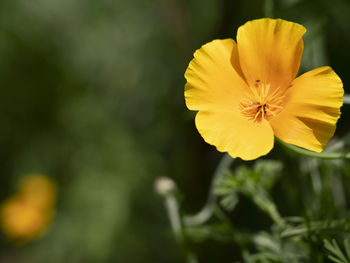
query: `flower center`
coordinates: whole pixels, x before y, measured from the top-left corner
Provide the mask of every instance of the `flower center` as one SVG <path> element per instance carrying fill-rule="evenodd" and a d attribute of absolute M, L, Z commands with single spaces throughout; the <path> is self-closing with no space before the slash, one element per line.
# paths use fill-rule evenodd
<path fill-rule="evenodd" d="M 249 87 L 250 91 L 247 95 L 247 99 L 240 103 L 240 109 L 242 114 L 250 120 L 254 122 L 259 122 L 264 119 L 268 120 L 272 118 L 278 114 L 283 108 L 283 100 L 285 97 L 282 93 L 279 87 L 271 90 L 270 84 L 264 84 L 257 81 L 253 87 Z"/>

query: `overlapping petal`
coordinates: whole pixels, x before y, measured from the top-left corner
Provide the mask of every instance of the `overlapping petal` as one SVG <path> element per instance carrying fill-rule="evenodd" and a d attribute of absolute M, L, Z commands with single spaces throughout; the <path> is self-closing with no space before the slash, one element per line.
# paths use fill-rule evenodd
<path fill-rule="evenodd" d="M 336 123 L 340 115 L 340 108 L 343 102 L 342 97 L 344 92 L 342 82 L 335 72 L 329 67 L 321 67 L 308 72 L 302 75 L 293 81 L 291 86 L 286 93 L 286 104 L 282 112 L 270 121 L 276 136 L 286 142 L 312 151 L 321 152 L 329 140 L 333 135 L 336 127 Z"/>
<path fill-rule="evenodd" d="M 303 50 L 303 42 L 302 37 L 306 30 L 303 26 L 295 23 L 279 19 L 262 18 L 248 22 L 239 28 L 237 34 L 237 41 L 240 64 L 243 72 L 247 81 L 252 86 L 258 80 L 264 83 L 269 83 L 273 87 L 287 88 L 295 77 L 298 71 Z"/>
<path fill-rule="evenodd" d="M 256 123 L 252 122 L 235 112 L 225 112 L 203 111 L 198 112 L 195 120 L 197 129 L 206 142 L 210 144 L 215 145 L 219 152 L 228 152 L 233 157 L 239 157 L 244 160 L 251 160 L 267 154 L 273 147 L 274 141 L 274 136 L 273 131 L 270 125 L 266 120 Z"/>
<path fill-rule="evenodd" d="M 194 58 L 190 63 L 185 73 L 185 77 L 187 81 L 185 88 L 185 98 L 187 107 L 191 110 L 201 110 L 224 111 L 231 110 L 236 111 L 239 100 L 247 86 L 241 75 L 241 70 L 239 64 L 236 43 L 231 39 L 215 40 L 206 44 L 194 53 Z"/>

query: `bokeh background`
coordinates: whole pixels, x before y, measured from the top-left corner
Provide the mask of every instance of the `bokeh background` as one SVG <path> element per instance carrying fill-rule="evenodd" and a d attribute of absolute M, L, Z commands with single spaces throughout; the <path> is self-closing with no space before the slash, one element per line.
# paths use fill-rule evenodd
<path fill-rule="evenodd" d="M 349 81 L 350 5 L 348 0 L 282 0 L 276 1 L 240 0 L 33 0 L 0 0 L 0 118 L 1 122 L 0 135 L 0 200 L 4 200 L 16 191 L 19 180 L 28 173 L 41 173 L 56 181 L 58 188 L 58 199 L 56 215 L 49 229 L 39 238 L 22 246 L 14 245 L 2 233 L 0 247 L 0 262 L 9 263 L 36 262 L 67 263 L 90 262 L 164 263 L 184 262 L 183 252 L 172 235 L 162 198 L 155 193 L 153 185 L 156 177 L 163 175 L 173 178 L 181 191 L 182 209 L 183 213 L 195 213 L 204 204 L 212 174 L 222 154 L 204 142 L 195 129 L 194 114 L 185 108 L 183 93 L 185 81 L 183 75 L 194 51 L 207 42 L 217 38 L 235 38 L 237 28 L 248 20 L 267 16 L 282 18 L 303 24 L 307 29 L 301 72 L 323 65 L 330 65 L 343 80 L 346 92 Z M 232 244 L 221 245 L 214 242 L 205 242 L 192 245 L 201 262 L 232 262 L 241 258 L 239 250 Z M 336 136 L 344 134 L 349 130 L 349 110 L 343 109 L 343 115 L 339 123 Z M 248 213 L 239 221 L 243 225 L 257 215 Z M 279 151 L 277 146 L 272 155 Z"/>

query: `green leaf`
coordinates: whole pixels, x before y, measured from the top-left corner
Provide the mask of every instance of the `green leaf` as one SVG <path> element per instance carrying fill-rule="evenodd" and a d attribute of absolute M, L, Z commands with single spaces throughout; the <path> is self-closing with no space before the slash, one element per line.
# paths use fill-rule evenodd
<path fill-rule="evenodd" d="M 347 258 L 350 258 L 350 247 L 349 240 L 347 239 L 344 240 L 344 245 Z"/>
<path fill-rule="evenodd" d="M 205 240 L 214 240 L 222 242 L 232 241 L 233 237 L 232 236 L 232 230 L 230 225 L 224 223 L 222 224 L 209 224 L 197 226 L 189 227 L 186 228 L 186 236 L 190 238 L 192 241 L 197 242 L 201 242 Z"/>
<path fill-rule="evenodd" d="M 229 173 L 218 181 L 214 190 L 215 194 L 221 197 L 221 204 L 225 209 L 230 210 L 234 209 L 238 201 L 238 194 L 243 194 L 252 200 L 259 208 L 270 216 L 274 222 L 280 225 L 283 225 L 283 221 L 278 212 L 276 207 L 269 194 L 269 192 L 276 181 L 282 169 L 282 163 L 275 161 L 258 160 L 252 168 L 249 168 L 243 165 L 237 168 L 233 173 Z"/>
<path fill-rule="evenodd" d="M 341 219 L 343 220 L 321 221 L 308 221 L 302 222 L 295 226 L 288 224 L 285 228 L 280 235 L 282 236 L 280 237 L 286 238 L 296 236 L 302 236 L 308 234 L 325 233 L 329 232 L 341 234 L 350 231 L 350 221 L 346 220 Z M 290 223 L 292 222 L 287 222 Z"/>
<path fill-rule="evenodd" d="M 337 243 L 334 239 L 330 242 L 326 239 L 324 239 L 324 246 L 330 253 L 331 251 L 331 255 L 328 256 L 329 259 L 337 263 L 350 263 L 350 257 L 344 255 L 344 254 Z M 347 244 L 345 244 L 345 247 L 349 245 Z M 346 251 L 349 248 L 345 248 Z M 348 254 L 348 251 L 345 252 Z M 349 241 L 346 241 L 343 243 L 347 242 Z"/>

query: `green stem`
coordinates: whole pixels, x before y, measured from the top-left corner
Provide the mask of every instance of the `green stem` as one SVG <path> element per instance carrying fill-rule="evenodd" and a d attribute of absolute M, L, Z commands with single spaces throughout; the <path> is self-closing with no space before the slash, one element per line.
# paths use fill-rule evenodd
<path fill-rule="evenodd" d="M 206 204 L 204 206 L 197 214 L 189 216 L 184 216 L 183 220 L 185 225 L 188 226 L 195 226 L 200 225 L 208 221 L 211 217 L 213 215 L 214 209 L 217 199 L 216 195 L 214 193 L 214 188 L 217 181 L 220 178 L 224 175 L 226 170 L 228 169 L 235 159 L 232 158 L 229 154 L 225 154 L 222 158 L 216 170 L 212 179 L 208 196 Z"/>
<path fill-rule="evenodd" d="M 310 151 L 284 142 L 276 137 L 275 137 L 277 141 L 288 149 L 294 152 L 304 156 L 317 158 L 322 159 L 330 159 L 328 160 L 337 159 L 350 159 L 350 154 L 348 151 L 347 153 L 323 152 L 319 153 Z"/>
<path fill-rule="evenodd" d="M 264 6 L 263 6 L 265 17 L 269 17 L 272 18 L 274 17 L 274 0 L 265 0 L 264 2 Z"/>
<path fill-rule="evenodd" d="M 182 247 L 185 253 L 187 263 L 198 263 L 198 261 L 196 255 L 190 251 L 186 241 L 183 234 L 183 228 L 182 230 L 181 220 L 179 212 L 179 206 L 176 198 L 174 194 L 175 193 L 169 193 L 169 194 L 165 196 L 165 204 L 169 219 L 172 230 L 177 241 Z"/>
<path fill-rule="evenodd" d="M 179 214 L 179 210 L 178 203 L 174 195 L 175 194 L 168 194 L 165 198 L 165 203 L 166 211 L 167 211 L 171 227 L 173 231 L 175 237 L 178 242 L 181 242 L 182 236 L 182 231 L 181 220 Z"/>
<path fill-rule="evenodd" d="M 186 236 L 183 228 L 179 211 L 179 206 L 178 201 L 175 195 L 176 189 L 176 184 L 170 178 L 162 176 L 158 178 L 155 182 L 155 189 L 158 194 L 164 198 L 165 207 L 167 212 L 171 227 L 174 234 L 176 240 L 183 250 L 184 251 L 187 263 L 198 263 L 196 255 L 191 251 L 186 239 Z"/>
<path fill-rule="evenodd" d="M 338 139 L 335 143 L 326 148 L 325 151 L 328 152 L 336 151 L 341 149 L 346 145 L 350 143 L 350 133 L 346 134 L 343 138 Z"/>
<path fill-rule="evenodd" d="M 343 99 L 344 104 L 350 104 L 350 95 L 346 94 L 344 94 Z"/>

